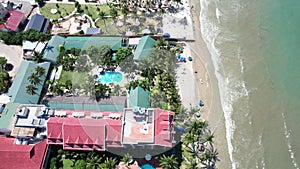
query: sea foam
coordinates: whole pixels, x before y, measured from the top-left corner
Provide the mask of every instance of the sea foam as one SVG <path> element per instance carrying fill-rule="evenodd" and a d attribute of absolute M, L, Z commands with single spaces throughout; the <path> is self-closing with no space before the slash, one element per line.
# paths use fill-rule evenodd
<path fill-rule="evenodd" d="M 290 136 L 291 132 L 288 130 L 286 122 L 286 118 L 284 114 L 285 113 L 280 114 L 282 115 L 284 128 L 285 131 L 284 132 L 286 139 L 287 144 L 289 153 L 290 153 L 290 157 L 295 168 L 298 169 L 299 169 L 299 165 L 297 163 L 294 153 L 292 149 L 291 141 L 290 140 Z"/>

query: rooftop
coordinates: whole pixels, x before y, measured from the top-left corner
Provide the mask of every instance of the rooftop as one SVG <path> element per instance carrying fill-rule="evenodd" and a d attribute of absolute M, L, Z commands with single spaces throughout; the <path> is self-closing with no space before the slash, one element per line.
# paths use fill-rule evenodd
<path fill-rule="evenodd" d="M 29 76 L 35 71 L 34 69 L 39 66 L 42 67 L 48 72 L 50 66 L 50 62 L 38 63 L 38 64 L 34 62 L 30 61 L 22 61 L 14 80 L 12 85 L 9 90 L 8 94 L 11 98 L 11 102 L 25 104 L 37 104 L 39 101 L 40 95 L 42 91 L 43 86 L 45 82 L 47 74 L 41 77 L 40 76 L 41 83 L 36 86 L 37 88 L 36 94 L 32 95 L 28 94 L 26 91 L 26 86 L 30 85 L 31 84 L 28 79 Z"/>
<path fill-rule="evenodd" d="M 10 127 L 10 123 L 13 119 L 13 116 L 16 112 L 17 109 L 20 104 L 19 103 L 15 103 L 9 102 L 5 107 L 2 113 L 1 112 L 0 121 L 0 128 L 12 128 Z"/>
<path fill-rule="evenodd" d="M 46 47 L 44 51 L 44 59 L 48 61 L 54 62 L 55 63 L 57 62 L 57 58 L 59 54 L 59 45 L 63 45 L 64 43 L 65 38 L 62 37 L 57 35 L 53 35 L 55 36 L 52 36 Z"/>
<path fill-rule="evenodd" d="M 38 169 L 43 168 L 43 164 L 45 156 L 47 151 L 47 147 L 46 140 L 40 142 L 35 145 L 20 145 L 14 144 L 15 138 L 12 138 L 0 137 L 0 153 L 1 161 L 0 168 L 11 168 Z"/>
<path fill-rule="evenodd" d="M 114 113 L 106 112 L 108 113 L 101 113 L 101 116 L 92 116 L 97 113 L 100 115 L 100 112 L 83 112 L 86 116 L 82 118 L 74 118 L 74 115 L 80 113 L 78 112 L 66 111 L 67 115 L 67 118 L 52 117 L 48 122 L 48 144 L 62 144 L 64 149 L 69 150 L 90 150 L 95 149 L 103 151 L 108 147 L 121 147 L 120 140 L 121 142 L 122 120 L 114 118 L 111 116 L 112 114 L 122 116 L 122 114 Z"/>
<path fill-rule="evenodd" d="M 17 31 L 18 27 L 22 21 L 24 17 L 25 14 L 19 11 L 13 10 L 11 11 L 9 11 L 9 16 L 5 24 L 6 28 L 7 28 L 13 31 Z"/>
<path fill-rule="evenodd" d="M 71 48 L 75 48 L 83 50 L 85 50 L 92 46 L 99 47 L 97 46 L 107 45 L 111 47 L 113 51 L 114 50 L 118 50 L 119 47 L 121 47 L 122 38 L 120 37 L 98 37 L 94 36 L 86 37 L 74 36 L 70 36 L 65 39 L 65 46 L 64 44 L 65 49 L 70 50 Z"/>
<path fill-rule="evenodd" d="M 87 28 L 86 33 L 84 34 L 91 35 L 100 34 L 101 30 L 100 28 Z"/>
<path fill-rule="evenodd" d="M 151 53 L 152 52 L 154 48 L 155 40 L 153 39 L 149 36 L 143 36 L 139 41 L 139 43 L 136 48 L 134 52 L 133 51 L 134 56 L 133 60 L 142 60 L 146 58 L 149 58 Z"/>
<path fill-rule="evenodd" d="M 159 109 L 142 109 L 144 108 L 136 109 L 138 108 L 132 109 L 129 108 L 124 110 L 124 122 L 122 144 L 150 144 L 168 147 L 172 147 L 174 138 L 173 137 L 174 132 L 173 129 L 173 124 L 172 120 L 173 120 L 174 113 Z"/>
<path fill-rule="evenodd" d="M 133 108 L 134 107 L 140 107 L 149 108 L 150 106 L 150 92 L 148 90 L 141 88 L 143 87 L 138 86 L 134 89 L 132 89 L 130 90 L 129 103 L 129 107 Z"/>
<path fill-rule="evenodd" d="M 94 99 L 89 98 L 91 97 L 85 96 L 76 96 L 72 97 L 60 96 L 56 96 L 54 97 L 47 97 L 42 100 L 42 104 L 43 104 L 54 109 L 76 110 L 82 110 L 89 111 L 93 110 L 98 111 L 109 111 L 122 112 L 126 105 L 126 96 L 112 96 L 106 99 L 102 99 L 98 102 Z"/>
<path fill-rule="evenodd" d="M 26 28 L 26 30 L 36 30 L 41 32 L 46 33 L 46 31 L 49 25 L 50 21 L 49 19 L 44 17 L 45 16 L 38 14 L 36 14 L 32 16 Z"/>
<path fill-rule="evenodd" d="M 43 105 L 20 105 L 17 110 L 16 112 L 17 118 L 15 124 L 16 127 L 29 127 L 33 128 L 38 127 L 46 127 L 47 119 L 41 117 L 46 109 Z"/>

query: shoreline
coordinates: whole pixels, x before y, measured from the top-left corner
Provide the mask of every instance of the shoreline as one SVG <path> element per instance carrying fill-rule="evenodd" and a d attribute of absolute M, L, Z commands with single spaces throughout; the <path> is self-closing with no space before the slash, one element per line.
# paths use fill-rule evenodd
<path fill-rule="evenodd" d="M 219 153 L 219 157 L 220 161 L 216 163 L 218 168 L 231 168 L 231 162 L 229 156 L 227 145 L 225 127 L 225 120 L 221 104 L 219 91 L 218 82 L 215 75 L 214 68 L 212 61 L 211 56 L 203 39 L 200 28 L 200 21 L 199 19 L 201 7 L 200 4 L 200 0 L 189 0 L 192 23 L 195 42 L 188 42 L 187 44 L 191 50 L 193 58 L 194 83 L 197 95 L 200 93 L 200 99 L 204 101 L 205 105 L 201 115 L 201 119 L 207 120 L 209 122 L 211 130 L 214 134 L 215 138 L 215 146 Z"/>

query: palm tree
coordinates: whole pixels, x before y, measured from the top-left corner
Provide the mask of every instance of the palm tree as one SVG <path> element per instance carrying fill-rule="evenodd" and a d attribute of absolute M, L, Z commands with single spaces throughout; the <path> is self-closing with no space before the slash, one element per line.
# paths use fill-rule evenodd
<path fill-rule="evenodd" d="M 7 59 L 4 57 L 0 57 L 0 71 L 2 72 L 5 67 L 7 63 Z"/>
<path fill-rule="evenodd" d="M 37 94 L 37 87 L 36 87 L 33 85 L 30 85 L 26 86 L 26 92 L 31 95 Z"/>
<path fill-rule="evenodd" d="M 208 142 L 211 146 L 213 142 L 214 134 L 212 133 L 208 130 L 208 131 L 203 134 L 200 138 L 200 142 L 203 144 L 207 142 Z"/>
<path fill-rule="evenodd" d="M 174 155 L 168 156 L 163 155 L 163 157 L 162 155 L 159 159 L 160 163 L 160 167 L 161 167 L 165 169 L 178 169 L 178 163 L 177 159 Z"/>
<path fill-rule="evenodd" d="M 34 51 L 33 56 L 33 60 L 38 63 L 43 62 L 43 53 L 41 53 Z"/>
<path fill-rule="evenodd" d="M 128 163 L 132 160 L 132 156 L 131 158 L 130 154 L 126 153 L 128 154 L 125 154 L 121 160 L 123 162 L 126 164 Z"/>
<path fill-rule="evenodd" d="M 45 75 L 46 74 L 46 70 L 42 67 L 38 66 L 35 68 L 35 71 L 36 75 L 40 77 Z"/>
<path fill-rule="evenodd" d="M 115 94 L 115 95 L 119 96 L 121 91 L 121 87 L 118 83 L 116 86 L 115 84 L 113 90 Z"/>
<path fill-rule="evenodd" d="M 158 49 L 168 49 L 168 42 L 163 38 L 158 39 L 155 43 L 155 47 Z"/>
<path fill-rule="evenodd" d="M 107 20 L 106 15 L 104 11 L 100 11 L 99 13 L 99 17 L 102 21 L 103 20 L 105 27 L 105 28 L 107 32 L 106 22 L 106 18 Z"/>
<path fill-rule="evenodd" d="M 92 155 L 88 156 L 86 166 L 87 169 L 96 169 L 100 168 L 101 163 L 102 159 L 102 157 L 99 157 L 96 153 L 92 153 Z"/>
<path fill-rule="evenodd" d="M 189 161 L 185 161 L 183 162 L 183 166 L 185 166 L 185 168 L 192 169 L 198 169 L 198 165 L 196 160 L 194 158 Z"/>
<path fill-rule="evenodd" d="M 32 74 L 28 77 L 28 80 L 31 84 L 36 85 L 40 83 L 41 81 L 38 76 L 34 73 Z"/>
<path fill-rule="evenodd" d="M 115 158 L 109 157 L 110 158 L 106 158 L 105 160 L 100 166 L 101 169 L 114 169 L 117 163 L 117 160 Z"/>

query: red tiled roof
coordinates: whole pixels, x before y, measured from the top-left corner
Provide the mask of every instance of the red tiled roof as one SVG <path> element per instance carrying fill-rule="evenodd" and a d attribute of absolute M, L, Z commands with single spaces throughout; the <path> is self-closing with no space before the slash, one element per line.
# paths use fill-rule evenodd
<path fill-rule="evenodd" d="M 45 140 L 35 145 L 19 145 L 13 144 L 15 138 L 12 138 L 0 137 L 0 159 L 1 157 L 0 167 L 1 169 L 12 168 L 33 169 L 38 169 L 42 168 L 43 162 L 47 149 L 47 145 Z"/>
<path fill-rule="evenodd" d="M 172 145 L 173 138 L 172 137 L 171 124 L 169 120 L 170 120 L 170 116 L 174 116 L 174 113 L 172 112 L 167 111 L 159 109 L 156 109 L 154 114 L 155 124 L 154 140 L 154 144 L 164 146 L 171 147 Z"/>
<path fill-rule="evenodd" d="M 62 139 L 62 129 L 63 119 L 61 118 L 57 118 L 53 117 L 55 118 L 50 118 L 50 119 L 47 123 L 48 128 L 50 128 L 51 130 L 48 129 L 47 132 L 48 139 L 49 138 L 58 139 Z"/>
<path fill-rule="evenodd" d="M 108 141 L 117 142 L 121 142 L 122 120 L 102 119 L 76 118 L 65 118 L 51 117 L 48 122 L 48 135 L 50 134 L 50 137 L 48 136 L 48 144 L 52 144 L 51 138 L 57 137 L 58 133 L 62 133 L 62 137 L 63 141 L 64 149 L 89 149 L 96 148 L 99 150 L 105 150 L 106 146 L 105 142 Z"/>
<path fill-rule="evenodd" d="M 19 11 L 11 10 L 13 11 L 9 11 L 10 16 L 8 18 L 5 25 L 6 27 L 7 28 L 11 30 L 16 31 L 19 25 L 23 19 L 25 15 L 25 14 Z"/>

